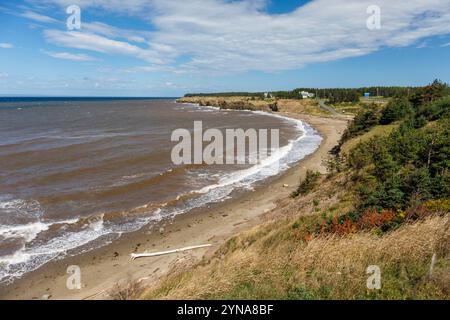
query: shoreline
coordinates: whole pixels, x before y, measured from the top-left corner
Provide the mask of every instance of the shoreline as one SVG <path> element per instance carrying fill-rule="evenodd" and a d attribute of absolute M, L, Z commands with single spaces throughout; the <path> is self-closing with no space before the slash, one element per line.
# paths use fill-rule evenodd
<path fill-rule="evenodd" d="M 172 221 L 166 221 L 157 226 L 147 226 L 138 231 L 122 235 L 119 239 L 110 244 L 83 254 L 49 262 L 37 270 L 29 273 L 7 286 L 0 288 L 0 299 L 39 299 L 43 297 L 54 299 L 109 299 L 108 292 L 116 283 L 139 280 L 145 285 L 153 283 L 173 269 L 200 261 L 203 256 L 212 254 L 227 238 L 241 231 L 248 229 L 264 220 L 264 214 L 274 209 L 279 201 L 287 197 L 298 184 L 300 179 L 308 169 L 324 172 L 322 161 L 336 144 L 347 125 L 347 121 L 342 119 L 280 112 L 280 115 L 304 121 L 318 131 L 323 139 L 318 149 L 275 178 L 269 178 L 253 191 L 243 192 L 224 202 L 213 204 L 205 208 L 195 209 L 186 214 L 175 217 Z M 200 245 L 210 243 L 211 247 L 157 257 L 139 259 L 131 262 L 130 254 L 134 252 L 152 252 L 169 250 L 194 245 Z M 82 290 L 68 290 L 65 285 L 69 276 L 66 272 L 68 265 L 78 265 L 81 270 Z"/>

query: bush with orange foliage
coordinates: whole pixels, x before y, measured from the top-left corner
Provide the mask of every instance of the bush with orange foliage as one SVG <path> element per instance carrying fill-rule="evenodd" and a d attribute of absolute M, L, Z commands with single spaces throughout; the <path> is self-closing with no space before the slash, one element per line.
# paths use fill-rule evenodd
<path fill-rule="evenodd" d="M 352 233 L 356 232 L 357 230 L 356 224 L 351 220 L 347 217 L 346 216 L 344 221 L 339 219 L 335 216 L 331 221 L 332 222 L 324 222 L 322 225 L 321 229 L 321 233 L 333 233 L 341 235 Z"/>
<path fill-rule="evenodd" d="M 335 216 L 330 222 L 323 221 L 319 229 L 320 229 L 319 233 L 332 233 L 340 235 L 343 235 L 357 232 L 361 230 L 369 230 L 375 228 L 383 228 L 387 226 L 396 220 L 397 216 L 395 212 L 391 210 L 383 210 L 380 212 L 374 209 L 369 209 L 356 219 L 351 219 L 348 215 L 343 217 L 339 218 Z"/>
<path fill-rule="evenodd" d="M 383 233 L 394 228 L 404 222 L 409 221 L 423 220 L 425 218 L 434 215 L 444 215 L 450 213 L 450 201 L 447 199 L 442 199 L 440 200 L 431 200 L 409 209 L 406 212 L 401 210 L 397 211 L 390 209 L 384 209 L 380 211 L 372 208 L 367 210 L 361 215 L 349 213 L 343 216 L 335 216 L 331 219 L 324 219 L 319 225 L 316 231 L 319 234 L 331 233 L 341 235 L 351 234 L 363 230 L 370 230 L 378 227 Z"/>
<path fill-rule="evenodd" d="M 393 221 L 396 215 L 392 210 L 383 210 L 380 212 L 374 209 L 368 209 L 360 218 L 357 222 L 358 230 L 377 228 L 375 227 L 381 227 L 388 224 Z"/>

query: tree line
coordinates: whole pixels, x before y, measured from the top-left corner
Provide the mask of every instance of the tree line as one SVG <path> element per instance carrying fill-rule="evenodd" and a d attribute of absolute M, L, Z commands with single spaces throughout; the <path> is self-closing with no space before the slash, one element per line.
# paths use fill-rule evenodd
<path fill-rule="evenodd" d="M 267 92 L 268 96 L 278 99 L 302 99 L 301 91 L 305 91 L 314 94 L 317 98 L 326 100 L 332 104 L 340 103 L 344 102 L 355 103 L 367 93 L 371 96 L 379 96 L 387 98 L 404 96 L 402 97 L 419 97 L 423 91 L 425 87 L 413 87 L 409 86 L 405 87 L 399 86 L 370 86 L 372 87 L 348 88 L 299 88 L 289 91 L 275 91 Z M 247 97 L 253 99 L 264 99 L 266 96 L 264 92 L 227 92 L 223 93 L 194 93 L 186 94 L 185 97 L 199 96 L 206 97 L 210 97 L 214 96 L 221 97 L 232 97 L 230 96 Z M 425 102 L 431 98 L 429 97 L 423 97 L 426 101 L 413 101 L 412 103 L 416 105 Z M 435 83 L 443 83 L 436 79 Z M 431 83 L 429 87 L 433 88 Z M 430 92 L 428 93 L 432 95 L 434 93 Z M 446 89 L 448 93 L 448 86 Z"/>

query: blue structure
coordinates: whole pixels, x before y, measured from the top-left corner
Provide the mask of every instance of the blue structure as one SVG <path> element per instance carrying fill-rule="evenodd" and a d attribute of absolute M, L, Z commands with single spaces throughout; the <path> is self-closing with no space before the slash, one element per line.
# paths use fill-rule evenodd
<path fill-rule="evenodd" d="M 370 97 L 370 93 L 364 93 L 364 97 Z"/>

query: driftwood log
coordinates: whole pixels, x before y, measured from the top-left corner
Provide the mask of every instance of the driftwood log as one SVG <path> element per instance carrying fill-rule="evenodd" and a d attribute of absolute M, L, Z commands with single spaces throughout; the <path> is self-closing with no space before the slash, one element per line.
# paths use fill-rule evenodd
<path fill-rule="evenodd" d="M 175 253 L 202 248 L 209 247 L 212 245 L 210 244 L 205 244 L 203 245 L 191 246 L 167 251 L 163 251 L 151 253 L 132 253 L 131 255 L 131 259 L 134 260 L 139 258 L 148 257 L 153 257 L 158 256 Z"/>

